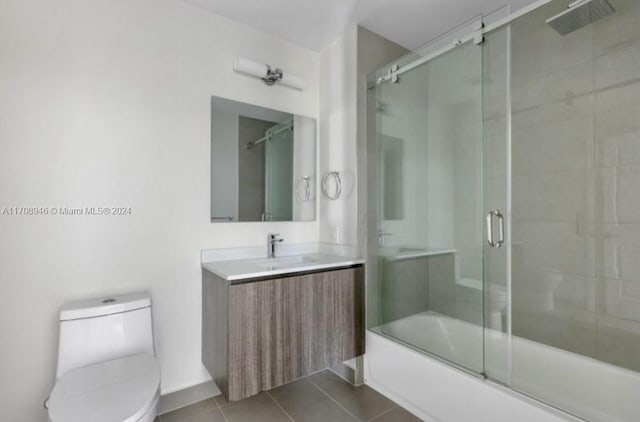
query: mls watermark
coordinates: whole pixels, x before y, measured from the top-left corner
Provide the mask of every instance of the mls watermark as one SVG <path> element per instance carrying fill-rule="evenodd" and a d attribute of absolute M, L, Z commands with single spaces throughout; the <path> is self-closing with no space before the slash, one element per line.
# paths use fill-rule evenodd
<path fill-rule="evenodd" d="M 120 216 L 127 216 L 132 214 L 132 207 L 70 207 L 66 206 L 52 207 L 18 206 L 10 206 L 8 207 L 2 207 L 0 215 L 5 216 L 36 216 L 40 215 L 44 216 L 49 215 L 80 216 L 78 215 L 97 216 L 107 216 L 111 215 Z"/>

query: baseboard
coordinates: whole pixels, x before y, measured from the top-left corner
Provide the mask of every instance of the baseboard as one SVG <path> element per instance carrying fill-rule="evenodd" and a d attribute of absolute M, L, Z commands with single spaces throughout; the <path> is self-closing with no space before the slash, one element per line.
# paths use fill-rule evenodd
<path fill-rule="evenodd" d="M 207 399 L 219 395 L 220 391 L 213 381 L 210 381 L 205 383 L 200 384 L 164 395 L 160 397 L 158 414 L 161 415 L 172 411 Z"/>

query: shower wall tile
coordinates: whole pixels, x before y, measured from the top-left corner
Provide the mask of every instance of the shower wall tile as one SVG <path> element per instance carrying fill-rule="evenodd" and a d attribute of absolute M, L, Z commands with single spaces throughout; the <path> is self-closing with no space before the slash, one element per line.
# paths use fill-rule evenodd
<path fill-rule="evenodd" d="M 514 335 L 557 347 L 594 357 L 596 353 L 596 286 L 596 280 L 591 277 L 583 277 L 543 271 L 535 268 L 518 265 L 514 272 L 513 289 L 520 293 L 513 297 L 512 307 L 517 310 L 512 316 Z"/>
<path fill-rule="evenodd" d="M 640 224 L 621 224 L 585 222 L 581 224 L 567 223 L 514 223 L 513 228 L 514 249 L 519 253 L 513 257 L 521 265 L 542 271 L 560 274 L 593 277 L 602 277 L 610 279 L 621 279 L 640 283 Z"/>
<path fill-rule="evenodd" d="M 573 223 L 526 222 L 528 223 L 515 223 L 512 229 L 514 242 L 518 244 L 519 252 L 518 257 L 522 265 L 542 271 L 555 273 L 587 276 L 594 274 L 588 254 L 589 250 L 589 241 L 585 242 L 585 236 L 581 236 L 577 231 L 577 226 Z"/>
<path fill-rule="evenodd" d="M 483 233 L 481 225 L 476 221 L 465 221 L 456 219 L 455 235 L 456 239 L 456 249 L 458 253 L 458 269 L 460 277 L 478 280 L 482 280 L 482 267 L 483 263 L 482 256 L 482 249 L 478 246 L 483 244 Z M 475 210 L 475 216 L 482 216 L 482 210 Z"/>
<path fill-rule="evenodd" d="M 640 283 L 623 280 L 599 279 L 601 297 L 598 298 L 600 307 L 598 315 L 597 352 L 596 358 L 613 364 L 640 371 L 640 329 Z"/>
<path fill-rule="evenodd" d="M 606 223 L 614 223 L 619 221 L 618 212 L 617 196 L 618 172 L 617 167 L 605 167 L 593 169 L 589 171 L 589 178 L 587 194 L 587 207 L 586 220 L 595 222 Z"/>
<path fill-rule="evenodd" d="M 616 239 L 620 245 L 635 247 L 640 247 L 640 224 L 636 223 L 625 223 L 621 224 L 605 224 L 605 235 L 612 238 Z"/>
<path fill-rule="evenodd" d="M 616 10 L 616 15 L 615 19 L 604 19 L 593 24 L 593 47 L 594 55 L 599 56 L 621 45 L 631 43 L 640 39 L 640 26 L 638 24 L 640 13 L 640 3 L 635 0 L 614 0 L 614 6 Z"/>
<path fill-rule="evenodd" d="M 618 44 L 609 48 L 605 53 L 595 58 L 595 88 L 600 89 L 626 83 L 633 80 L 637 80 L 640 76 L 640 41 L 637 40 L 629 43 Z"/>
<path fill-rule="evenodd" d="M 482 324 L 483 309 L 482 298 L 482 291 L 479 289 L 470 288 L 457 284 L 453 275 L 455 268 L 455 258 L 453 254 L 446 254 L 427 258 L 428 264 L 428 291 L 429 310 L 437 312 L 478 325 Z"/>
<path fill-rule="evenodd" d="M 605 277 L 623 280 L 630 282 L 640 283 L 640 243 L 639 238 L 631 239 L 629 233 L 622 233 L 617 237 L 611 232 L 631 230 L 637 231 L 638 224 L 625 224 L 617 227 L 613 230 L 605 232 L 606 237 L 603 241 L 603 246 L 602 248 L 607 256 L 604 260 L 609 262 L 609 265 L 605 265 Z"/>
<path fill-rule="evenodd" d="M 601 281 L 603 287 L 602 291 L 604 296 L 602 302 L 604 308 L 602 311 L 605 316 L 614 317 L 615 319 L 608 321 L 608 325 L 621 329 L 633 329 L 638 334 L 640 334 L 640 282 L 634 282 L 622 280 L 614 280 L 606 279 Z M 616 324 L 616 319 L 621 319 L 626 320 L 626 324 Z"/>
<path fill-rule="evenodd" d="M 401 260 L 387 260 L 382 258 L 380 268 L 382 272 L 380 293 L 384 300 L 384 305 L 382 309 L 381 322 L 385 323 L 429 310 L 429 282 L 438 283 L 437 277 L 452 278 L 454 273 L 453 260 L 450 260 L 450 268 L 448 272 L 436 273 L 429 271 L 430 260 L 426 258 Z"/>
<path fill-rule="evenodd" d="M 534 106 L 545 105 L 557 101 L 566 100 L 570 100 L 578 96 L 593 92 L 593 72 L 591 58 L 568 68 L 553 70 L 547 73 L 541 74 L 533 74 L 521 81 L 514 80 L 512 86 L 512 91 L 513 111 L 519 111 L 524 110 Z"/>
<path fill-rule="evenodd" d="M 483 194 L 483 199 L 486 209 L 494 209 L 507 210 L 507 200 L 506 196 L 507 188 L 507 180 L 505 176 L 500 177 L 490 178 L 485 177 L 485 182 Z"/>
<path fill-rule="evenodd" d="M 514 280 L 514 287 L 523 293 L 514 298 L 513 306 L 518 306 L 518 313 L 536 315 L 548 314 L 563 319 L 567 318 L 587 324 L 595 323 L 595 314 L 597 310 L 596 279 L 592 277 L 574 275 L 558 272 L 541 270 L 540 268 L 518 264 L 517 269 L 518 278 Z"/>
<path fill-rule="evenodd" d="M 580 319 L 591 324 L 596 322 L 596 313 L 597 309 L 596 294 L 596 282 L 595 278 L 568 274 L 563 274 L 562 280 L 553 292 L 554 302 L 554 307 L 558 314 L 566 316 L 576 320 Z"/>
<path fill-rule="evenodd" d="M 590 93 L 579 95 L 565 92 L 561 95 L 544 103 L 521 109 L 514 109 L 512 123 L 515 129 L 520 130 L 542 126 L 583 117 L 593 118 L 594 102 L 594 96 Z M 563 87 L 558 88 L 561 92 Z"/>
<path fill-rule="evenodd" d="M 513 223 L 522 222 L 575 222 L 580 215 L 585 215 L 586 211 L 587 197 L 586 193 L 589 171 L 581 170 L 556 173 L 546 173 L 522 175 L 516 175 L 515 167 L 519 164 L 514 158 L 514 171 L 512 192 L 513 198 Z M 531 161 L 536 159 L 532 156 Z"/>
<path fill-rule="evenodd" d="M 596 336 L 597 340 L 597 352 L 595 358 L 624 368 L 628 368 L 636 371 L 640 371 L 640 361 L 637 356 L 640 356 L 640 337 L 635 333 L 631 337 L 628 333 L 617 330 L 613 330 L 603 327 L 601 327 Z"/>
<path fill-rule="evenodd" d="M 602 91 L 596 95 L 596 106 L 593 124 L 595 127 L 595 140 L 599 143 L 605 143 L 618 136 L 628 134 L 640 137 L 640 103 L 640 83 L 636 83 L 620 88 Z"/>
<path fill-rule="evenodd" d="M 497 115 L 484 121 L 483 127 L 484 135 L 484 151 L 483 155 L 484 163 L 483 172 L 484 170 L 485 187 L 490 180 L 492 183 L 506 180 L 507 157 L 506 138 L 506 119 L 505 115 Z M 493 202 L 485 201 L 488 205 Z"/>
<path fill-rule="evenodd" d="M 536 125 L 520 129 L 520 116 L 514 117 L 513 144 L 513 171 L 514 175 L 538 173 L 551 173 L 583 169 L 590 167 L 593 155 L 593 129 L 592 116 L 587 116 Z"/>
<path fill-rule="evenodd" d="M 620 241 L 610 229 L 617 224 L 606 224 L 599 222 L 584 222 L 582 233 L 584 239 L 585 249 L 585 258 L 587 262 L 587 274 L 591 276 L 601 278 L 606 277 L 615 278 L 619 278 L 620 272 L 620 268 L 618 260 L 620 245 Z"/>
<path fill-rule="evenodd" d="M 607 111 L 620 111 L 624 112 L 628 107 L 634 107 L 638 105 L 640 101 L 640 81 L 636 80 L 637 81 L 632 81 L 622 86 L 616 86 L 603 89 L 597 91 L 595 97 L 595 118 L 598 119 Z M 596 126 L 598 126 L 597 121 L 596 119 Z"/>
<path fill-rule="evenodd" d="M 621 166 L 617 167 L 617 193 L 616 197 L 618 208 L 619 222 L 640 222 L 640 165 L 629 165 L 627 166 Z"/>
<path fill-rule="evenodd" d="M 552 313 L 527 313 L 526 311 L 513 316 L 512 322 L 514 335 L 554 347 L 591 357 L 596 357 L 598 341 L 594 322 L 588 323 L 578 320 L 570 316 L 564 316 Z M 596 320 L 594 315 L 591 320 Z"/>
<path fill-rule="evenodd" d="M 638 186 L 640 181 L 640 82 L 623 87 L 601 91 L 596 96 L 595 133 L 596 155 L 595 165 L 607 168 L 596 169 L 593 192 L 593 204 L 594 220 L 612 223 L 620 223 L 640 222 Z M 607 276 L 618 277 L 618 272 L 613 274 L 608 271 Z"/>
<path fill-rule="evenodd" d="M 512 65 L 513 81 L 516 86 L 521 82 L 527 83 L 535 77 L 549 74 L 568 69 L 588 61 L 592 58 L 592 45 L 584 40 L 591 37 L 592 28 L 588 27 L 579 32 L 563 36 L 548 28 L 545 21 L 548 17 L 561 12 L 566 8 L 566 3 L 560 2 L 554 2 L 549 5 L 538 9 L 528 14 L 523 18 L 515 21 L 512 27 L 512 44 L 513 60 Z"/>
<path fill-rule="evenodd" d="M 606 167 L 593 170 L 594 183 L 589 188 L 589 212 L 586 217 L 590 221 L 599 221 L 605 223 L 640 223 L 640 197 L 638 188 L 640 184 L 640 165 L 622 165 L 615 167 Z"/>
<path fill-rule="evenodd" d="M 595 148 L 596 166 L 601 167 L 608 167 L 633 164 L 640 164 L 640 131 L 636 133 L 633 132 L 609 136 L 601 142 L 596 143 Z"/>

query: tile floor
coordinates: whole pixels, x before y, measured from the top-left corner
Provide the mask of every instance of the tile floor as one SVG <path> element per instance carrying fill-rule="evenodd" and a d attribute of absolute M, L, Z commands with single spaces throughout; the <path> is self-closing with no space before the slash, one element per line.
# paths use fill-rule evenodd
<path fill-rule="evenodd" d="M 155 422 L 292 422 L 324 422 L 363 421 L 386 422 L 412 422 L 420 420 L 387 398 L 366 386 L 354 387 L 330 371 L 324 371 L 312 376 L 300 379 L 291 383 L 238 402 L 229 403 L 221 395 L 160 416 Z"/>

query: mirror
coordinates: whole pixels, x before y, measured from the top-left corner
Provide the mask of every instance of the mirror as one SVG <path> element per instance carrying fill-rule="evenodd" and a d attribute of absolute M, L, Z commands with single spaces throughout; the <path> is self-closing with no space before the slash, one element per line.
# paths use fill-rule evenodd
<path fill-rule="evenodd" d="M 289 221 L 314 221 L 316 211 L 316 123 L 315 119 L 217 97 L 212 97 L 211 118 L 211 197 L 210 218 L 212 222 Z"/>

